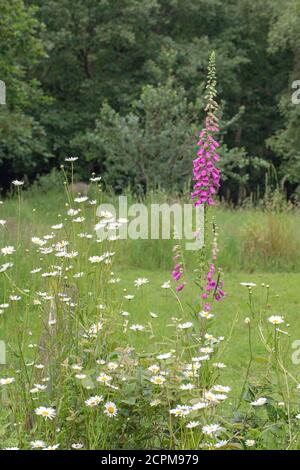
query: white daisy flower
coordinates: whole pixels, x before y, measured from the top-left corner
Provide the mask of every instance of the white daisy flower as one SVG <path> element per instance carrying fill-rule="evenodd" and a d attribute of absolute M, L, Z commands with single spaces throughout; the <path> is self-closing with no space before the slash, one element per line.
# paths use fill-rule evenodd
<path fill-rule="evenodd" d="M 215 448 L 221 448 L 227 445 L 228 443 L 228 441 L 224 440 L 220 440 L 222 441 L 219 441 L 216 443 L 214 445 Z"/>
<path fill-rule="evenodd" d="M 142 325 L 138 324 L 135 324 L 131 326 L 130 329 L 134 331 L 142 331 L 146 328 Z"/>
<path fill-rule="evenodd" d="M 160 368 L 158 365 L 155 364 L 150 366 L 149 365 L 148 369 L 151 373 L 156 374 L 159 372 Z"/>
<path fill-rule="evenodd" d="M 15 379 L 11 377 L 12 378 L 0 378 L 0 384 L 1 386 L 6 385 L 12 384 L 15 380 Z"/>
<path fill-rule="evenodd" d="M 268 318 L 268 321 L 274 325 L 278 325 L 284 323 L 284 317 L 277 315 L 273 315 Z"/>
<path fill-rule="evenodd" d="M 16 250 L 15 249 L 13 246 L 6 246 L 1 249 L 1 253 L 5 256 L 13 254 Z"/>
<path fill-rule="evenodd" d="M 200 425 L 200 422 L 198 421 L 191 421 L 185 426 L 189 429 L 192 429 Z"/>
<path fill-rule="evenodd" d="M 195 388 L 195 386 L 193 384 L 189 383 L 185 384 L 182 384 L 180 387 L 181 390 L 191 390 Z"/>
<path fill-rule="evenodd" d="M 252 439 L 249 439 L 245 441 L 245 445 L 248 447 L 253 447 L 256 443 L 256 441 Z"/>
<path fill-rule="evenodd" d="M 166 289 L 172 288 L 171 287 L 171 281 L 168 281 L 164 282 L 161 286 L 161 288 Z"/>
<path fill-rule="evenodd" d="M 46 447 L 46 443 L 44 441 L 40 440 L 34 440 L 36 441 L 31 441 L 30 444 L 31 448 L 34 449 L 42 449 Z"/>
<path fill-rule="evenodd" d="M 81 197 L 76 197 L 74 200 L 75 202 L 80 203 L 86 202 L 88 199 L 88 197 L 87 196 L 83 196 Z"/>
<path fill-rule="evenodd" d="M 79 443 L 73 443 L 71 446 L 72 448 L 76 450 L 81 449 L 83 448 L 83 444 Z"/>
<path fill-rule="evenodd" d="M 88 376 L 85 374 L 76 374 L 75 377 L 79 380 L 83 380 Z"/>
<path fill-rule="evenodd" d="M 150 282 L 149 281 L 147 278 L 139 278 L 134 281 L 135 288 L 136 287 L 140 287 Z"/>
<path fill-rule="evenodd" d="M 112 379 L 112 377 L 106 374 L 100 374 L 96 379 L 98 382 L 103 383 L 107 383 L 111 381 Z"/>
<path fill-rule="evenodd" d="M 202 432 L 206 435 L 211 436 L 215 436 L 219 434 L 219 433 L 223 431 L 223 428 L 218 424 L 209 424 L 211 425 L 206 425 L 202 427 Z"/>
<path fill-rule="evenodd" d="M 103 400 L 103 396 L 96 395 L 89 398 L 85 401 L 86 406 L 91 407 L 95 407 L 100 404 Z"/>
<path fill-rule="evenodd" d="M 201 311 L 200 313 L 199 311 L 199 316 L 202 318 L 206 319 L 210 319 L 214 317 L 214 315 L 209 312 L 205 311 Z"/>
<path fill-rule="evenodd" d="M 187 322 L 185 323 L 179 324 L 178 323 L 177 328 L 182 330 L 187 329 L 193 327 L 193 323 L 191 322 Z"/>
<path fill-rule="evenodd" d="M 166 379 L 161 375 L 156 375 L 152 377 L 151 377 L 150 381 L 155 384 L 158 385 L 163 385 L 165 383 Z"/>
<path fill-rule="evenodd" d="M 118 410 L 114 402 L 107 402 L 104 407 L 105 408 L 104 411 L 105 414 L 110 417 L 113 417 L 117 416 Z"/>
<path fill-rule="evenodd" d="M 181 417 L 189 415 L 192 410 L 192 408 L 186 405 L 177 405 L 177 407 L 173 409 L 169 410 L 170 414 L 175 415 L 173 416 Z"/>
<path fill-rule="evenodd" d="M 267 398 L 263 397 L 261 397 L 256 400 L 252 402 L 251 401 L 251 405 L 256 407 L 265 405 L 267 402 Z"/>
<path fill-rule="evenodd" d="M 54 444 L 56 445 L 49 446 L 43 449 L 43 450 L 48 451 L 53 451 L 58 449 L 60 445 L 61 444 Z"/>
<path fill-rule="evenodd" d="M 157 356 L 157 359 L 161 360 L 165 360 L 170 358 L 172 357 L 172 353 L 164 353 L 166 354 L 161 354 Z"/>

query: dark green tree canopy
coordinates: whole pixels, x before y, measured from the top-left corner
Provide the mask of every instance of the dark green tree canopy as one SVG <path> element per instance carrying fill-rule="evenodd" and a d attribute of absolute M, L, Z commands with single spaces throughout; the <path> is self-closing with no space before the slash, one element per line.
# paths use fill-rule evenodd
<path fill-rule="evenodd" d="M 292 197 L 299 195 L 300 175 L 300 144 L 297 130 L 300 108 L 291 102 L 293 80 L 300 79 L 299 61 L 299 28 L 300 10 L 298 0 L 227 0 L 65 0 L 0 0 L 0 79 L 7 83 L 8 95 L 7 106 L 0 106 L 0 149 L 1 185 L 14 176 L 27 177 L 29 181 L 59 165 L 67 155 L 76 153 L 82 163 L 79 178 L 85 179 L 91 170 L 100 171 L 105 181 L 119 190 L 128 186 L 145 187 L 163 185 L 170 189 L 182 189 L 189 179 L 190 163 L 194 155 L 197 130 L 201 129 L 203 117 L 202 99 L 208 56 L 213 49 L 217 53 L 218 91 L 221 102 L 223 177 L 223 196 L 237 200 L 262 186 L 269 166 L 276 171 L 277 179 Z M 171 165 L 173 177 L 163 177 Z"/>

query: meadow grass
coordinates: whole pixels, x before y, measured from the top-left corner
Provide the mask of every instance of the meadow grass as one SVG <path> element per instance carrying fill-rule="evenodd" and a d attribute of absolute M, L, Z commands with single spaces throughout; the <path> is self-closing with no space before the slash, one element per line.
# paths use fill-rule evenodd
<path fill-rule="evenodd" d="M 219 260 L 224 272 L 300 272 L 300 210 L 296 208 L 292 209 L 287 207 L 273 210 L 251 207 L 233 209 L 222 205 L 212 208 L 212 213 L 216 218 L 219 228 Z M 61 190 L 42 192 L 28 191 L 22 204 L 22 237 L 24 241 L 30 240 L 32 230 L 47 230 L 49 224 L 57 222 L 57 214 L 61 214 L 66 202 L 66 195 Z M 122 247 L 118 255 L 118 262 L 121 266 L 131 268 L 171 270 L 172 266 L 172 249 L 174 244 L 174 240 L 132 240 L 122 241 Z M 8 221 L 9 240 L 13 240 L 16 236 L 17 214 L 17 201 L 15 197 L 5 201 L 5 206 L 1 212 Z M 151 203 L 155 202 L 161 204 L 165 202 L 172 204 L 176 202 L 182 203 L 188 201 L 188 196 L 176 197 L 160 192 L 151 194 L 140 200 L 149 208 Z M 110 203 L 118 208 L 118 196 L 111 193 L 101 194 L 100 203 Z M 195 257 L 193 252 L 186 252 L 186 259 L 188 267 L 193 270 Z M 127 192 L 128 204 L 138 202 L 135 198 Z M 92 199 L 94 191 L 90 191 Z"/>

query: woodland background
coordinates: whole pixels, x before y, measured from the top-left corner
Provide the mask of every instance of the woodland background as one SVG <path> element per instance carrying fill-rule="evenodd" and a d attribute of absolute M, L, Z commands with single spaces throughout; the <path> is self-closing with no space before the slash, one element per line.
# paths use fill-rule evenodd
<path fill-rule="evenodd" d="M 262 197 L 267 189 L 281 188 L 292 202 L 300 198 L 300 136 L 299 129 L 300 107 L 292 103 L 292 82 L 300 78 L 300 0 L 295 0 L 0 0 L 0 79 L 6 83 L 7 104 L 0 107 L 0 187 L 4 193 L 14 178 L 25 178 L 26 183 L 54 188 L 57 183 L 57 170 L 67 156 L 79 156 L 77 180 L 87 180 L 92 170 L 102 175 L 104 183 L 118 192 L 127 188 L 142 194 L 156 188 L 179 193 L 191 179 L 191 162 L 195 154 L 197 135 L 203 120 L 203 92 L 209 54 L 215 49 L 217 60 L 219 97 L 221 101 L 222 155 L 222 198 L 233 203 Z"/>

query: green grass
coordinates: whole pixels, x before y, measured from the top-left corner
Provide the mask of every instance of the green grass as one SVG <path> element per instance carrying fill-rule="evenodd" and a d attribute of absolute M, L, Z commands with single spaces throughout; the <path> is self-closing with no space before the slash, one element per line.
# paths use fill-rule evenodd
<path fill-rule="evenodd" d="M 233 210 L 219 208 L 215 211 L 220 231 L 220 262 L 225 272 L 225 281 L 226 299 L 217 306 L 217 333 L 227 337 L 234 324 L 231 344 L 225 350 L 225 357 L 234 369 L 244 370 L 249 352 L 245 346 L 247 339 L 247 329 L 244 324 L 245 317 L 250 315 L 247 306 L 248 294 L 246 288 L 240 286 L 240 282 L 247 281 L 269 284 L 271 288 L 271 297 L 270 310 L 286 315 L 292 322 L 291 338 L 300 338 L 300 325 L 297 319 L 300 314 L 300 302 L 298 294 L 298 287 L 300 283 L 300 272 L 293 272 L 298 265 L 299 254 L 284 267 L 284 257 L 277 253 L 277 259 L 264 259 L 264 253 L 256 251 L 254 257 L 252 252 L 243 251 L 244 243 L 251 244 L 251 237 L 247 239 L 253 227 L 260 228 L 261 240 L 265 229 L 273 230 L 284 225 L 290 236 L 292 245 L 294 240 L 298 241 L 300 230 L 295 230 L 300 224 L 300 214 L 270 214 L 253 209 Z M 150 285 L 145 287 L 145 296 L 132 304 L 133 311 L 130 320 L 144 323 L 150 319 L 149 311 L 158 312 L 160 316 L 157 320 L 161 337 L 158 338 L 161 343 L 168 334 L 168 323 L 171 317 L 178 314 L 177 302 L 168 292 L 160 288 L 163 281 L 170 279 L 171 261 L 173 240 L 158 241 L 154 240 L 128 240 L 122 241 L 118 251 L 115 272 L 122 280 L 120 286 L 129 289 L 135 278 L 145 276 L 151 280 Z M 33 233 L 39 235 L 48 233 L 48 226 L 57 222 L 57 214 L 61 213 L 66 197 L 63 193 L 55 194 L 51 193 L 35 195 L 25 193 L 22 209 L 22 241 L 28 244 Z M 0 217 L 8 219 L 8 230 L 2 243 L 14 242 L 16 238 L 17 212 L 17 199 L 6 200 Z M 192 279 L 181 296 L 193 307 L 198 298 L 197 290 Z M 188 268 L 195 266 L 195 255 L 192 251 L 185 254 Z M 25 277 L 29 268 L 23 263 L 19 263 Z M 277 264 L 282 272 L 277 273 L 273 272 Z M 267 223 L 271 224 L 275 222 L 276 226 L 270 228 Z M 260 351 L 257 340 L 257 355 Z M 264 267 L 267 272 L 260 272 Z M 257 291 L 263 291 L 259 286 Z M 151 344 L 146 346 L 151 349 Z M 286 246 L 287 252 L 290 246 Z"/>
<path fill-rule="evenodd" d="M 265 313 L 263 319 L 274 313 L 283 315 L 291 325 L 288 329 L 289 336 L 288 363 L 289 369 L 300 378 L 300 371 L 297 366 L 293 365 L 291 356 L 294 351 L 292 345 L 294 340 L 300 339 L 300 299 L 299 295 L 300 273 L 254 273 L 250 274 L 238 272 L 225 275 L 225 286 L 226 296 L 223 302 L 216 304 L 214 311 L 216 319 L 209 331 L 215 335 L 225 336 L 225 341 L 221 350 L 222 362 L 226 362 L 227 368 L 222 374 L 223 380 L 230 384 L 234 390 L 239 390 L 244 379 L 249 358 L 248 337 L 248 330 L 245 324 L 245 318 L 251 316 L 248 304 L 248 289 L 239 282 L 254 282 L 258 285 L 253 291 L 253 300 L 259 310 L 266 296 L 266 288 L 260 284 L 270 285 L 268 306 L 269 314 Z M 114 274 L 121 279 L 120 283 L 111 287 L 111 294 L 113 298 L 122 297 L 124 288 L 129 293 L 134 293 L 135 297 L 133 301 L 124 300 L 119 310 L 124 310 L 130 313 L 128 319 L 130 324 L 137 323 L 147 326 L 150 320 L 154 327 L 155 335 L 145 343 L 143 332 L 139 333 L 131 332 L 129 344 L 133 344 L 139 352 L 151 352 L 155 353 L 169 347 L 168 342 L 171 331 L 171 317 L 182 317 L 178 303 L 170 291 L 161 288 L 162 283 L 170 278 L 170 271 L 125 269 L 114 266 Z M 192 312 L 196 307 L 198 296 L 197 288 L 191 280 L 182 293 L 180 298 L 183 304 L 187 306 L 184 321 L 194 318 Z M 260 359 L 264 353 L 264 349 L 257 332 L 253 339 L 254 364 L 252 372 L 252 377 L 259 377 L 264 373 L 265 365 Z M 13 337 L 13 318 L 0 318 L 0 333 L 1 337 L 9 338 L 9 343 Z M 147 277 L 151 282 L 137 291 L 133 286 L 134 280 L 139 277 Z M 28 328 L 36 332 L 35 318 L 32 314 Z M 126 346 L 124 339 L 118 337 L 114 339 L 116 346 Z M 151 316 L 150 311 L 158 315 L 154 320 Z M 32 359 L 29 355 L 28 361 Z"/>
<path fill-rule="evenodd" d="M 249 357 L 249 350 L 247 346 L 248 330 L 245 324 L 245 318 L 251 316 L 248 305 L 248 288 L 241 286 L 239 282 L 256 282 L 257 286 L 253 291 L 253 299 L 258 308 L 263 305 L 266 294 L 266 287 L 261 287 L 262 284 L 269 285 L 269 300 L 268 305 L 269 315 L 265 314 L 264 319 L 273 313 L 284 315 L 292 326 L 288 330 L 290 337 L 290 346 L 289 350 L 290 358 L 289 365 L 294 374 L 298 374 L 298 368 L 292 364 L 291 356 L 293 352 L 291 345 L 293 341 L 300 338 L 300 299 L 298 291 L 300 282 L 300 273 L 254 273 L 250 274 L 238 272 L 225 275 L 225 285 L 226 297 L 223 302 L 217 303 L 214 312 L 217 320 L 211 329 L 213 334 L 225 336 L 226 340 L 222 359 L 228 366 L 224 374 L 234 387 L 238 388 L 241 384 L 245 373 Z M 145 350 L 152 351 L 156 348 L 161 348 L 168 335 L 171 317 L 180 315 L 178 304 L 170 292 L 160 288 L 161 284 L 170 278 L 170 272 L 142 270 L 121 270 L 119 274 L 115 268 L 115 274 L 120 275 L 121 281 L 116 289 L 120 292 L 122 288 L 127 288 L 128 292 L 136 292 L 132 287 L 134 279 L 138 277 L 147 277 L 150 281 L 137 296 L 132 303 L 126 301 L 124 307 L 130 314 L 130 322 L 145 324 L 150 320 L 157 325 L 157 334 L 152 343 L 143 343 L 142 335 L 136 340 L 136 347 Z M 197 301 L 197 289 L 191 281 L 191 285 L 186 287 L 181 296 L 182 302 L 194 309 Z M 259 360 L 264 351 L 258 334 L 254 337 L 253 346 L 254 355 L 257 360 L 252 375 L 262 369 Z M 149 312 L 158 313 L 158 319 L 151 319 Z M 186 317 L 185 322 L 190 318 Z"/>

